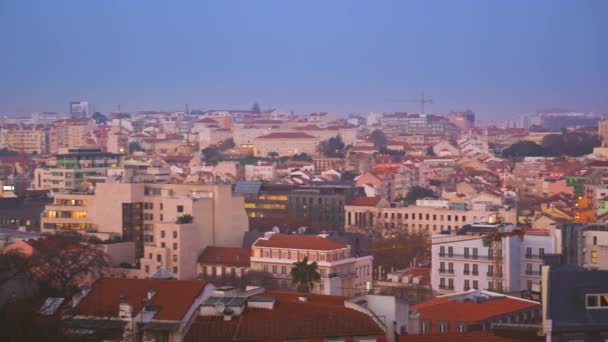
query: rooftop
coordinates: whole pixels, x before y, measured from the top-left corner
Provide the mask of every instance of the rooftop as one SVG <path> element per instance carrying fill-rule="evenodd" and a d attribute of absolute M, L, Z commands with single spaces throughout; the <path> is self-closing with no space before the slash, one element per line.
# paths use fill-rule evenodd
<path fill-rule="evenodd" d="M 253 247 L 268 247 L 292 249 L 317 250 L 323 250 L 327 251 L 346 248 L 347 246 L 343 244 L 323 237 L 317 236 L 278 234 L 273 234 L 268 238 L 259 238 L 253 245 Z"/>
<path fill-rule="evenodd" d="M 204 264 L 213 265 L 211 264 L 224 265 L 243 266 L 248 267 L 250 263 L 251 248 L 222 247 L 208 246 L 202 253 L 199 258 L 199 263 Z"/>

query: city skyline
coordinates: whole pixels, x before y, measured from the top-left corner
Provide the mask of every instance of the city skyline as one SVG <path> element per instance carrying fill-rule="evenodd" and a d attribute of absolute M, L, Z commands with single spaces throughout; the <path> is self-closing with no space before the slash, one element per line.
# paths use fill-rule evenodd
<path fill-rule="evenodd" d="M 608 55 L 607 3 L 599 1 L 478 2 L 386 2 L 370 4 L 347 2 L 288 4 L 278 2 L 223 4 L 184 3 L 168 8 L 157 2 L 106 2 L 84 4 L 77 2 L 14 2 L 0 3 L 0 27 L 4 50 L 0 67 L 0 115 L 17 115 L 47 111 L 67 111 L 69 101 L 85 100 L 95 104 L 98 111 L 134 111 L 151 109 L 180 110 L 187 104 L 194 109 L 249 108 L 255 101 L 265 107 L 300 113 L 322 111 L 344 114 L 374 111 L 419 111 L 419 105 L 410 101 L 424 93 L 435 101 L 426 112 L 446 113 L 451 110 L 472 109 L 481 120 L 506 119 L 549 107 L 556 107 L 579 111 L 608 112 L 608 68 L 602 62 Z"/>

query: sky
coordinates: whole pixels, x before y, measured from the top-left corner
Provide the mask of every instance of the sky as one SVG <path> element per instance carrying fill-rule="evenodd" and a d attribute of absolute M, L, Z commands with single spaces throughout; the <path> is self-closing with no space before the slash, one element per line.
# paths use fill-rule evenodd
<path fill-rule="evenodd" d="M 562 0 L 393 1 L 274 1 L 258 0 L 254 1 L 56 0 L 0 0 L 0 115 L 7 115 L 46 111 L 66 112 L 69 100 L 88 100 L 101 112 L 142 110 L 181 110 L 186 107 L 205 109 L 248 109 L 257 101 L 264 108 L 272 108 L 299 113 L 322 111 L 344 114 L 378 111 L 420 111 L 414 100 L 423 93 L 434 100 L 426 112 L 444 113 L 450 110 L 472 109 L 482 119 L 502 119 L 546 108 L 560 108 L 608 113 L 608 0 Z"/>

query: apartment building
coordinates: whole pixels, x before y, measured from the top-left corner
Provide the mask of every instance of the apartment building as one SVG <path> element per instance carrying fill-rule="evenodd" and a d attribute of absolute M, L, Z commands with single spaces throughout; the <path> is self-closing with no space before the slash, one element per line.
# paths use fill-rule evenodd
<path fill-rule="evenodd" d="M 33 188 L 37 190 L 50 190 L 54 193 L 61 191 L 84 190 L 96 182 L 91 178 L 100 177 L 106 177 L 108 169 L 119 167 L 121 162 L 120 155 L 112 153 L 104 152 L 99 148 L 95 148 L 76 147 L 74 148 L 63 148 L 59 149 L 59 153 L 55 156 L 54 163 L 48 163 L 46 168 L 37 168 L 34 172 Z"/>
<path fill-rule="evenodd" d="M 275 178 L 276 174 L 276 163 L 268 161 L 258 161 L 254 164 L 249 164 L 245 165 L 245 180 L 271 180 Z"/>
<path fill-rule="evenodd" d="M 324 294 L 351 296 L 365 291 L 372 280 L 373 256 L 354 257 L 351 253 L 351 246 L 331 240 L 322 235 L 316 236 L 279 234 L 267 232 L 265 236 L 256 240 L 252 246 L 252 255 L 250 259 L 251 270 L 269 272 L 275 276 L 283 287 L 290 287 L 291 283 L 290 272 L 294 263 L 307 257 L 309 262 L 317 262 L 321 280 L 314 283 L 313 293 Z"/>
<path fill-rule="evenodd" d="M 273 152 L 277 153 L 281 156 L 290 156 L 297 154 L 305 153 L 311 155 L 315 154 L 319 141 L 317 137 L 305 133 L 297 132 L 277 132 L 256 137 L 254 140 L 255 150 L 255 155 L 264 157 Z"/>
<path fill-rule="evenodd" d="M 119 237 L 126 241 L 134 241 L 136 245 L 136 255 L 143 258 L 141 262 L 142 270 L 146 272 L 146 265 L 151 272 L 160 266 L 173 273 L 179 278 L 187 278 L 196 274 L 196 259 L 206 246 L 240 246 L 244 232 L 248 231 L 248 224 L 242 197 L 233 196 L 229 185 L 204 184 L 105 183 L 98 183 L 94 192 L 65 192 L 57 193 L 53 204 L 47 206 L 42 214 L 41 229 L 43 233 L 54 233 L 67 230 L 98 237 L 103 240 Z M 191 222 L 185 221 L 178 223 L 179 218 L 187 215 L 192 217 Z"/>
<path fill-rule="evenodd" d="M 444 232 L 432 235 L 432 244 L 431 251 L 432 255 L 431 284 L 432 289 L 444 294 L 473 289 L 503 292 L 529 291 L 540 292 L 541 268 L 543 264 L 543 255 L 556 252 L 556 245 L 555 240 L 548 230 L 515 231 L 515 225 L 505 224 L 472 224 L 464 227 L 457 233 Z M 491 241 L 496 238 L 495 232 L 504 233 L 500 238 L 500 249 L 492 250 L 496 245 Z"/>
<path fill-rule="evenodd" d="M 3 128 L 3 132 L 5 143 L 4 145 L 7 149 L 21 153 L 30 154 L 45 154 L 47 151 L 47 131 L 43 126 L 29 125 L 11 125 Z"/>
<path fill-rule="evenodd" d="M 446 200 L 418 200 L 416 205 L 401 207 L 393 207 L 386 201 L 374 201 L 376 202 L 354 200 L 350 205 L 345 205 L 345 230 L 349 231 L 370 230 L 398 230 L 408 233 L 425 233 L 429 234 L 445 230 L 457 230 L 465 225 L 480 222 L 516 222 L 515 209 L 507 207 L 493 205 L 486 203 L 473 203 L 466 205 L 454 205 Z"/>
<path fill-rule="evenodd" d="M 49 131 L 49 153 L 57 153 L 62 147 L 73 148 L 86 145 L 86 138 L 88 134 L 93 132 L 96 126 L 94 118 L 74 118 L 72 119 L 58 120 L 53 123 Z"/>
<path fill-rule="evenodd" d="M 564 263 L 568 264 L 596 270 L 608 270 L 608 225 L 604 224 L 563 223 L 558 225 L 558 230 L 561 234 L 561 245 Z"/>

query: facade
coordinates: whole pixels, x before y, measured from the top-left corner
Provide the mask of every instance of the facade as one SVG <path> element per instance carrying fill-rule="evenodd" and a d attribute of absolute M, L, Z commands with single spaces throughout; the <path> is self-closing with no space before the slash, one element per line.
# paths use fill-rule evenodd
<path fill-rule="evenodd" d="M 56 165 L 45 168 L 39 168 L 35 170 L 33 188 L 43 190 L 51 190 L 53 193 L 61 191 L 84 190 L 94 183 L 93 177 L 106 177 L 108 169 L 119 167 L 121 162 L 120 155 L 112 153 L 104 152 L 98 148 L 61 148 L 56 156 Z"/>
<path fill-rule="evenodd" d="M 13 151 L 26 154 L 44 154 L 48 152 L 47 135 L 47 130 L 42 126 L 37 126 L 31 125 L 29 126 L 25 126 L 9 127 L 4 134 L 6 148 Z"/>
<path fill-rule="evenodd" d="M 431 283 L 433 290 L 443 293 L 453 293 L 472 289 L 502 292 L 530 291 L 539 292 L 540 286 L 542 259 L 545 254 L 555 253 L 556 248 L 555 241 L 548 231 L 525 231 L 520 234 L 509 234 L 516 232 L 513 225 L 501 225 L 495 224 L 477 225 L 466 225 L 456 235 L 448 232 L 432 235 L 431 256 L 432 260 Z M 500 239 L 500 249 L 495 251 L 490 239 Z M 500 237 L 496 237 L 496 232 L 501 233 Z"/>
<path fill-rule="evenodd" d="M 204 279 L 212 282 L 214 278 L 220 278 L 224 277 L 233 278 L 239 278 L 246 274 L 250 267 L 251 248 L 226 247 L 208 246 L 199 257 L 199 266 L 198 273 Z"/>
<path fill-rule="evenodd" d="M 273 152 L 278 153 L 279 156 L 290 156 L 297 154 L 305 153 L 309 155 L 315 154 L 319 142 L 318 138 L 315 137 L 306 133 L 292 132 L 277 132 L 259 136 L 254 139 L 255 151 L 255 155 L 265 157 Z"/>
<path fill-rule="evenodd" d="M 582 267 L 595 270 L 608 270 L 608 225 L 602 224 L 563 223 L 558 226 L 558 230 L 561 234 L 561 249 L 565 264 Z"/>
<path fill-rule="evenodd" d="M 334 229 L 342 229 L 344 226 L 344 207 L 356 194 L 356 188 L 351 185 L 342 185 L 321 184 L 301 187 L 290 192 L 288 196 L 288 208 L 294 215 L 298 214 L 303 216 L 304 222 L 327 225 Z"/>
<path fill-rule="evenodd" d="M 426 200 L 417 202 L 416 206 L 398 207 L 391 207 L 387 201 L 374 206 L 353 204 L 345 206 L 345 230 L 349 231 L 366 230 L 375 230 L 379 231 L 386 230 L 395 230 L 407 233 L 424 233 L 429 234 L 445 230 L 456 230 L 467 224 L 483 222 L 516 222 L 515 209 L 495 206 L 479 203 L 468 206 L 452 206 L 448 201 L 436 200 L 430 201 Z"/>
<path fill-rule="evenodd" d="M 146 272 L 146 265 L 150 272 L 161 266 L 169 271 L 177 270 L 176 275 L 181 278 L 195 277 L 196 273 L 196 260 L 207 245 L 228 246 L 240 246 L 243 234 L 248 230 L 248 224 L 243 204 L 243 197 L 233 196 L 229 185 L 202 184 L 105 183 L 98 183 L 93 193 L 59 193 L 55 195 L 55 203 L 47 206 L 42 214 L 41 230 L 45 233 L 54 233 L 67 230 L 94 236 L 104 240 L 118 237 L 136 243 L 136 256 L 141 259 L 142 271 Z M 192 215 L 192 223 L 179 224 L 177 219 L 185 215 Z"/>
<path fill-rule="evenodd" d="M 60 148 L 74 148 L 86 145 L 86 136 L 94 131 L 95 127 L 95 120 L 91 118 L 75 118 L 73 119 L 59 120 L 54 122 L 49 130 L 49 153 L 53 154 L 58 152 Z"/>
<path fill-rule="evenodd" d="M 351 246 L 330 240 L 323 236 L 290 235 L 267 233 L 265 237 L 257 239 L 252 246 L 252 254 L 250 261 L 252 270 L 268 272 L 277 278 L 284 288 L 291 285 L 290 273 L 293 263 L 307 257 L 310 262 L 317 262 L 321 279 L 314 284 L 313 293 L 350 296 L 365 292 L 372 280 L 373 256 L 351 257 Z"/>
<path fill-rule="evenodd" d="M 255 164 L 251 164 L 245 165 L 245 180 L 271 180 L 275 178 L 276 172 L 275 173 L 276 167 L 276 163 L 272 162 L 259 161 Z"/>
<path fill-rule="evenodd" d="M 71 117 L 74 118 L 87 118 L 91 117 L 94 113 L 94 109 L 93 107 L 89 102 L 85 101 L 74 101 L 69 103 L 69 112 Z"/>
<path fill-rule="evenodd" d="M 583 268 L 563 266 L 544 266 L 543 271 L 543 286 L 542 290 L 543 310 L 542 331 L 548 341 L 601 341 L 606 339 L 608 328 L 608 271 L 590 271 Z"/>
<path fill-rule="evenodd" d="M 235 187 L 234 194 L 244 197 L 244 204 L 250 224 L 251 228 L 266 229 L 271 228 L 278 223 L 284 222 L 289 225 L 289 218 L 288 203 L 289 193 L 297 186 L 290 185 L 266 183 L 261 181 L 238 181 Z"/>

